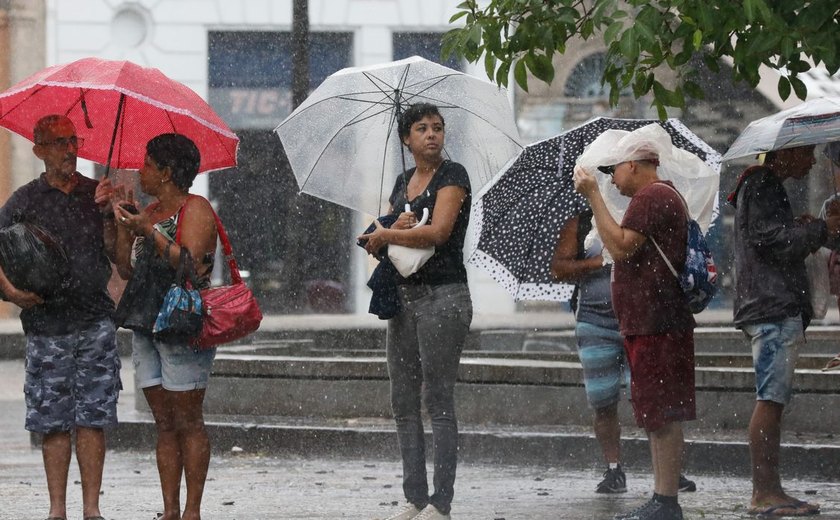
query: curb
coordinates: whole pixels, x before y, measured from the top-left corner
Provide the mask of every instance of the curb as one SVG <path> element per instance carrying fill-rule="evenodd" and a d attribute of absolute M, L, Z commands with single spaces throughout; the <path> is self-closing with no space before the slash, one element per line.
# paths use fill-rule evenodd
<path fill-rule="evenodd" d="M 234 452 L 260 453 L 275 456 L 368 458 L 384 460 L 399 460 L 396 429 L 383 427 L 337 427 L 239 423 L 207 422 L 206 426 L 215 453 Z M 516 465 L 557 466 L 580 469 L 601 469 L 600 449 L 593 435 L 545 432 L 499 431 L 476 429 L 459 434 L 459 458 L 464 462 Z M 745 477 L 750 475 L 749 448 L 746 442 L 695 439 L 685 441 L 685 466 L 687 475 L 712 474 Z M 781 450 L 781 467 L 785 473 L 796 477 L 830 481 L 840 480 L 840 446 L 812 444 L 783 444 Z M 156 436 L 151 419 L 125 419 L 108 434 L 109 447 L 119 449 L 138 449 L 153 450 Z M 623 465 L 636 471 L 650 471 L 650 454 L 648 441 L 642 438 L 622 437 Z M 427 433 L 427 445 L 432 446 L 431 434 Z"/>

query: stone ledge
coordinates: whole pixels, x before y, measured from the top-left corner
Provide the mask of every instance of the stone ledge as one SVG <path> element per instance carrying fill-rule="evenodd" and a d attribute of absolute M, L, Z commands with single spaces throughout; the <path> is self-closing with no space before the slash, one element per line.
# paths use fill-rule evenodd
<path fill-rule="evenodd" d="M 222 377 L 345 380 L 388 380 L 386 359 L 381 356 L 296 356 L 229 353 L 222 348 L 216 356 L 213 372 L 214 378 Z M 554 386 L 561 385 L 580 386 L 582 379 L 580 362 L 562 360 L 492 357 L 477 357 L 463 357 L 459 368 L 458 381 L 462 383 L 494 383 Z M 754 389 L 754 373 L 746 356 L 726 355 L 730 362 L 737 362 L 738 366 L 698 366 L 696 370 L 696 387 L 700 390 L 750 391 Z M 796 370 L 794 385 L 798 393 L 835 393 L 840 385 L 840 372 L 824 372 L 809 368 Z M 822 363 L 821 357 L 810 358 Z"/>
<path fill-rule="evenodd" d="M 334 456 L 388 460 L 398 460 L 399 454 L 394 426 L 382 424 L 349 426 L 318 424 L 259 424 L 252 422 L 219 421 L 208 415 L 207 426 L 214 452 L 228 452 L 235 447 L 250 453 L 270 454 L 274 456 L 319 457 Z M 462 428 L 459 437 L 459 457 L 461 461 L 501 464 L 556 466 L 576 468 L 600 468 L 599 449 L 593 435 L 579 430 L 567 431 L 557 428 L 516 430 L 488 427 Z M 749 446 L 743 441 L 719 440 L 712 436 L 688 435 L 685 449 L 685 468 L 691 474 L 725 474 L 749 476 Z M 789 475 L 832 481 L 840 480 L 840 467 L 835 462 L 840 456 L 840 445 L 814 443 L 810 444 L 784 442 L 781 448 L 781 466 L 785 480 Z M 151 418 L 139 416 L 122 420 L 108 435 L 111 448 L 154 450 L 155 434 Z M 622 440 L 622 456 L 626 468 L 649 471 L 650 455 L 648 442 L 640 436 L 624 436 Z M 431 446 L 432 438 L 427 433 L 427 444 Z"/>

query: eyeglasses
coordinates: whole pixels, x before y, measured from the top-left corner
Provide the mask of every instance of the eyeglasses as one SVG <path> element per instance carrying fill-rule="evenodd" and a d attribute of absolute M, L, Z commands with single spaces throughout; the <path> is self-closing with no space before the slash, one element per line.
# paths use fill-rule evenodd
<path fill-rule="evenodd" d="M 606 174 L 610 176 L 614 176 L 616 168 L 617 165 L 611 165 L 609 166 L 599 166 L 598 168 L 601 172 Z"/>
<path fill-rule="evenodd" d="M 76 136 L 71 136 L 69 137 L 59 137 L 52 141 L 42 142 L 37 144 L 44 146 L 54 146 L 58 148 L 62 148 L 66 149 L 70 144 L 75 148 L 81 148 L 84 143 L 84 139 Z"/>

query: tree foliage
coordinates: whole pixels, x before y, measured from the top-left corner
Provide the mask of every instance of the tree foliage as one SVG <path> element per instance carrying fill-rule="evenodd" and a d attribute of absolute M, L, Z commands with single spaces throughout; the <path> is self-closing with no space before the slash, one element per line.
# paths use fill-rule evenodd
<path fill-rule="evenodd" d="M 730 58 L 734 79 L 755 87 L 759 81 L 759 66 L 764 65 L 781 72 L 777 90 L 783 100 L 793 93 L 803 100 L 808 90 L 799 76 L 817 65 L 823 65 L 832 76 L 840 67 L 840 2 L 833 0 L 576 0 L 466 0 L 458 5 L 458 11 L 449 22 L 465 24 L 448 32 L 444 37 L 443 52 L 445 57 L 454 54 L 475 63 L 482 58 L 488 76 L 500 85 L 507 85 L 511 68 L 515 82 L 527 91 L 528 73 L 549 84 L 554 76 L 553 55 L 565 53 L 571 39 L 601 37 L 607 49 L 607 64 L 602 81 L 610 86 L 610 102 L 615 106 L 622 91 L 630 89 L 637 98 L 652 92 L 654 103 L 661 117 L 665 117 L 665 106 L 684 107 L 686 95 L 697 98 L 703 97 L 703 87 L 692 80 L 691 59 L 699 56 L 712 71 L 719 71 L 719 59 Z M 656 70 L 665 66 L 676 72 L 679 81 L 671 88 L 657 80 Z"/>

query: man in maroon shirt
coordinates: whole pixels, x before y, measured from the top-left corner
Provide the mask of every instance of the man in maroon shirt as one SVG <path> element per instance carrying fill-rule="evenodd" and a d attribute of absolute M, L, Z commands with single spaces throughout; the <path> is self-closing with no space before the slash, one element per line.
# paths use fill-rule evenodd
<path fill-rule="evenodd" d="M 693 317 L 679 283 L 662 258 L 663 253 L 675 267 L 684 265 L 687 235 L 687 214 L 683 199 L 670 182 L 660 180 L 656 173 L 663 142 L 646 142 L 633 132 L 618 140 L 610 155 L 621 159 L 605 159 L 606 163 L 598 169 L 612 176 L 612 182 L 621 194 L 632 198 L 621 223 L 617 223 L 608 210 L 593 174 L 581 167 L 575 169 L 575 186 L 589 201 L 598 231 L 615 264 L 613 271 L 612 298 L 632 373 L 631 396 L 637 424 L 645 430 L 650 440 L 654 481 L 654 494 L 651 500 L 632 512 L 615 516 L 622 520 L 683 520 L 682 512 L 677 499 L 683 447 L 682 422 L 695 419 Z"/>

